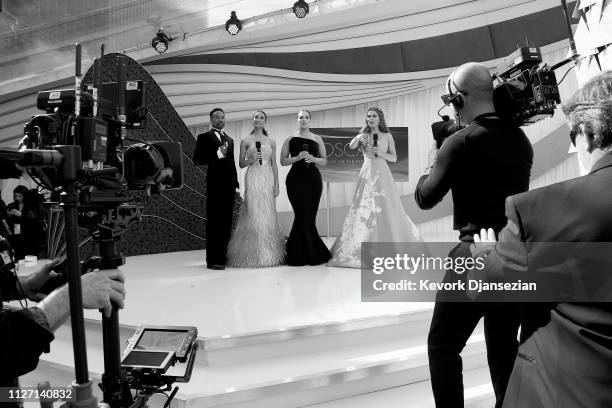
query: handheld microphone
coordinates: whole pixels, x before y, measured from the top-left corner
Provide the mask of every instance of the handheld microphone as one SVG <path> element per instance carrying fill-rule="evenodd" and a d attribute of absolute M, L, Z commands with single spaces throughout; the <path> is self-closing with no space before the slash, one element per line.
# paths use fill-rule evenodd
<path fill-rule="evenodd" d="M 255 145 L 258 153 L 261 153 L 261 143 L 260 141 L 256 141 Z M 262 165 L 262 158 L 259 158 L 259 165 Z"/>
<path fill-rule="evenodd" d="M 302 150 L 305 151 L 309 151 L 309 145 L 306 143 L 305 142 L 302 146 Z M 306 167 L 308 168 L 309 167 L 309 163 L 306 163 Z"/>
<path fill-rule="evenodd" d="M 378 143 L 378 134 L 373 134 L 373 147 L 377 147 Z M 376 155 L 375 153 L 375 157 L 378 157 L 377 153 Z"/>

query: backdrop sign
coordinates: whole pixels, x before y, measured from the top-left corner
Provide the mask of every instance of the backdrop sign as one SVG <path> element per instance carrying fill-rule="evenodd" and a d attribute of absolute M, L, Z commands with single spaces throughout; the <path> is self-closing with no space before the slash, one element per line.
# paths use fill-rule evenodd
<path fill-rule="evenodd" d="M 359 149 L 350 149 L 349 144 L 353 137 L 359 133 L 360 128 L 354 127 L 344 127 L 340 128 L 310 128 L 311 132 L 321 136 L 326 147 L 328 165 L 320 168 L 323 180 L 327 182 L 356 182 L 359 172 L 363 163 L 363 155 Z M 395 180 L 408 182 L 408 127 L 390 127 L 389 129 L 394 139 L 397 155 L 397 163 L 388 163 Z"/>

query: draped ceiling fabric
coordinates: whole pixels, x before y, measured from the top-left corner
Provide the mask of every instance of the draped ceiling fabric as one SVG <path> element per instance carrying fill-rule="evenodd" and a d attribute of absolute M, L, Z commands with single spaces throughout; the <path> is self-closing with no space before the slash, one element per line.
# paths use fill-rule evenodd
<path fill-rule="evenodd" d="M 313 112 L 311 127 L 362 126 L 368 106 L 378 106 L 384 110 L 388 125 L 409 127 L 409 181 L 399 185 L 407 213 L 420 226 L 424 236 L 431 240 L 454 240 L 457 234 L 452 231 L 452 202 L 448 197 L 432 211 L 422 211 L 416 207 L 413 197 L 414 188 L 425 167 L 432 142 L 430 124 L 437 120 L 446 77 L 456 66 L 468 61 L 481 61 L 494 70 L 519 45 L 529 44 L 542 47 L 544 61 L 551 65 L 564 59 L 568 53 L 567 30 L 558 0 L 436 0 L 413 2 L 401 0 L 384 0 L 291 22 L 251 31 L 245 30 L 235 37 L 204 31 L 198 44 L 191 38 L 192 48 L 153 56 L 143 56 L 140 60 L 160 85 L 180 115 L 195 135 L 208 129 L 208 111 L 219 105 L 226 111 L 226 130 L 238 144 L 252 129 L 251 115 L 258 109 L 265 110 L 269 118 L 266 128 L 277 143 L 277 158 L 284 140 L 298 130 L 294 114 L 303 106 Z M 568 154 L 569 143 L 562 113 L 558 112 L 554 117 L 525 128 L 536 152 L 532 185 L 545 185 L 575 176 L 577 172 L 575 158 Z M 327 201 L 330 206 L 330 234 L 337 235 L 352 197 L 355 183 L 331 184 L 328 197 L 324 192 L 318 219 L 319 232 L 327 234 Z M 31 107 L 33 99 L 26 103 L 24 93 L 10 100 L 0 98 L 0 129 L 5 140 L 7 133 L 19 133 L 16 108 L 21 105 L 21 112 Z M 288 168 L 279 166 L 281 192 L 277 205 L 282 226 L 288 234 L 293 217 L 284 186 Z M 576 74 L 571 70 L 560 86 L 562 99 L 567 98 L 577 87 Z M 558 80 L 566 73 L 567 66 L 557 71 Z M 12 104 L 13 111 L 7 113 L 6 104 Z"/>

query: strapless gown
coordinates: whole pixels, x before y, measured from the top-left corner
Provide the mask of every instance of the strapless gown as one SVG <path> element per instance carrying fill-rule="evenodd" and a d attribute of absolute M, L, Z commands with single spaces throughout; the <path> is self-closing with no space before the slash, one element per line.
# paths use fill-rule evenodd
<path fill-rule="evenodd" d="M 287 194 L 293 209 L 295 216 L 290 235 L 287 241 L 287 264 L 292 266 L 317 265 L 327 262 L 331 255 L 327 247 L 320 237 L 316 227 L 316 217 L 322 192 L 322 179 L 318 167 L 313 163 L 308 164 L 303 159 L 292 164 L 286 179 Z M 292 157 L 296 156 L 306 148 L 313 156 L 318 156 L 318 145 L 315 141 L 299 137 L 293 137 L 289 142 L 289 149 Z"/>

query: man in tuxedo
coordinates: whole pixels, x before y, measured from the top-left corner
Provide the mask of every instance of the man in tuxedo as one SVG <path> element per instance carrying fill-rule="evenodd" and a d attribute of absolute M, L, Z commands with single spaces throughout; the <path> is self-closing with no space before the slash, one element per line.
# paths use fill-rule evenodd
<path fill-rule="evenodd" d="M 223 130 L 225 123 L 225 114 L 221 108 L 215 108 L 210 113 L 211 129 L 207 132 L 198 135 L 194 156 L 194 165 L 207 165 L 207 191 L 206 214 L 207 221 L 206 236 L 206 260 L 208 269 L 225 270 L 227 247 L 231 236 L 232 218 L 235 196 L 235 192 L 238 187 L 237 173 L 234 158 L 234 142 Z"/>
<path fill-rule="evenodd" d="M 445 139 L 438 152 L 434 143 L 426 173 L 419 179 L 414 198 L 421 209 L 433 208 L 451 190 L 454 207 L 454 229 L 458 230 L 460 242 L 449 254 L 450 258 L 469 257 L 472 238 L 483 226 L 492 226 L 497 232 L 505 225 L 504 206 L 505 197 L 528 190 L 533 153 L 530 142 L 520 128 L 503 120 L 496 114 L 493 102 L 493 82 L 487 67 L 478 63 L 467 63 L 460 66 L 447 80 L 447 94 L 442 96 L 443 103 L 453 106 L 457 121 L 467 126 Z M 500 408 L 518 347 L 519 308 L 516 304 L 490 304 L 470 302 L 465 292 L 438 291 L 428 338 L 428 351 L 432 388 L 437 408 L 460 408 L 464 406 L 461 352 L 480 319 L 484 317 L 485 335 L 489 368 L 496 397 L 496 407 Z M 444 275 L 444 283 L 454 283 L 465 280 L 465 275 L 450 269 Z M 486 163 L 487 169 L 483 171 L 482 166 Z"/>
<path fill-rule="evenodd" d="M 471 271 L 469 278 L 491 282 L 504 282 L 537 280 L 536 300 L 541 299 L 543 292 L 552 303 L 522 303 L 520 345 L 506 394 L 503 408 L 565 408 L 582 407 L 597 408 L 612 407 L 612 308 L 610 286 L 612 258 L 612 156 L 612 71 L 606 71 L 588 81 L 563 107 L 571 130 L 570 137 L 577 153 L 581 177 L 509 197 L 506 201 L 507 224 L 499 234 L 497 245 L 492 230 L 475 236 L 476 256 L 488 253 L 485 269 Z M 559 299 L 549 299 L 554 293 Z"/>

